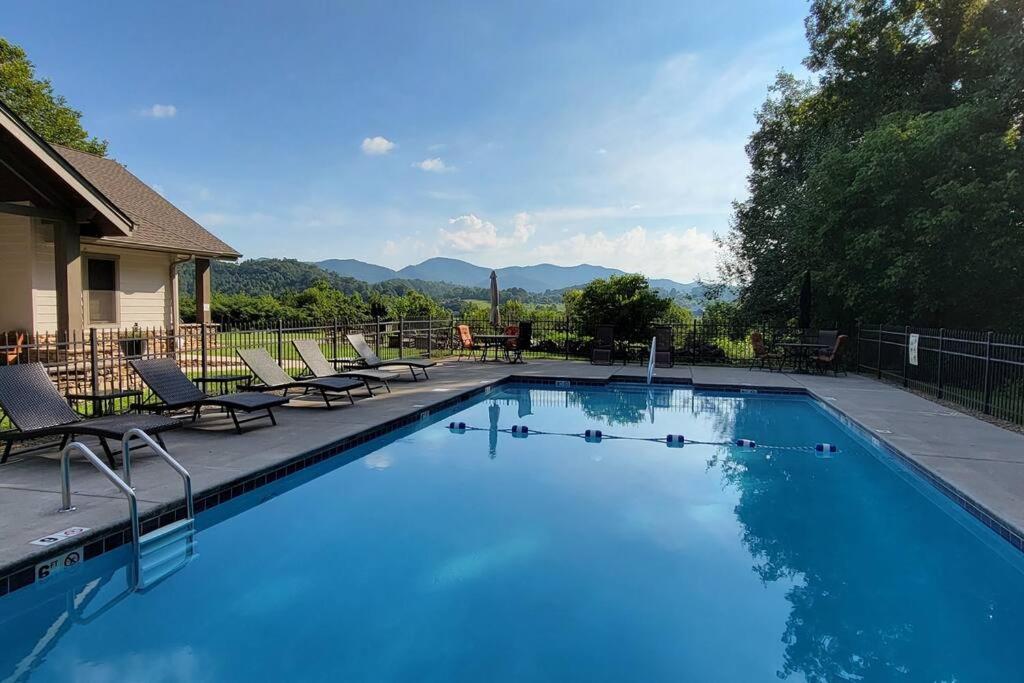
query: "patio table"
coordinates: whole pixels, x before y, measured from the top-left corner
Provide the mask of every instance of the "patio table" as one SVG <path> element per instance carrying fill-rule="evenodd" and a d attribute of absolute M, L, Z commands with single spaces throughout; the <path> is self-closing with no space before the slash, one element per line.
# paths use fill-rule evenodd
<path fill-rule="evenodd" d="M 795 372 L 810 372 L 809 362 L 811 357 L 817 352 L 827 348 L 818 343 L 791 342 L 779 344 L 784 349 L 785 359 L 792 361 L 793 368 Z"/>
<path fill-rule="evenodd" d="M 517 339 L 517 335 L 501 334 L 492 334 L 488 335 L 474 335 L 474 339 L 480 342 L 485 346 L 481 358 L 481 362 L 486 362 L 487 358 L 488 350 L 493 347 L 494 349 L 494 361 L 500 361 L 498 355 L 499 349 L 504 349 L 509 341 Z"/>
<path fill-rule="evenodd" d="M 77 402 L 91 403 L 93 416 L 98 417 L 106 415 L 112 415 L 116 413 L 115 404 L 118 399 L 138 398 L 143 395 L 143 391 L 132 389 L 123 390 L 99 390 L 95 392 L 80 392 L 68 394 L 66 398 L 73 410 Z M 81 414 L 88 414 L 75 410 Z"/>
<path fill-rule="evenodd" d="M 215 386 L 220 385 L 220 394 L 228 393 L 228 388 L 230 384 L 241 384 L 247 388 L 252 382 L 252 376 L 248 374 L 238 374 L 236 375 L 217 375 L 194 377 L 191 381 L 202 386 L 205 390 L 206 385 L 210 384 Z"/>

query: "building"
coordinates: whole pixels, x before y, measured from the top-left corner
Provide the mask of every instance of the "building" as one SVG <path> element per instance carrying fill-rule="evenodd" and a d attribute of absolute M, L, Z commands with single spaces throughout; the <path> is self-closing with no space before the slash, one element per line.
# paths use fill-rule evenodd
<path fill-rule="evenodd" d="M 197 317 L 209 323 L 210 264 L 213 259 L 237 260 L 241 255 L 193 220 L 114 160 L 47 143 L 0 102 L 0 333 L 19 330 L 43 333 L 66 333 L 90 328 L 173 327 L 178 323 L 178 264 L 195 260 Z"/>

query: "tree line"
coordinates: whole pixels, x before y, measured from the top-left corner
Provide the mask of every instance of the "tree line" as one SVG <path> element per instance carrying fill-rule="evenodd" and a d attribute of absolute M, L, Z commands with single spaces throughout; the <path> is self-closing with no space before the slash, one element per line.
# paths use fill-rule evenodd
<path fill-rule="evenodd" d="M 812 272 L 816 323 L 851 326 L 856 320 L 1004 329 L 1024 329 L 1024 308 L 1020 304 L 1024 280 L 1024 40 L 1024 2 L 1009 0 L 813 0 L 806 23 L 810 52 L 804 63 L 814 76 L 808 82 L 781 72 L 757 116 L 757 127 L 746 148 L 750 163 L 749 198 L 736 204 L 730 233 L 723 240 L 731 254 L 723 273 L 741 285 L 740 305 L 748 316 L 794 319 L 803 273 Z"/>

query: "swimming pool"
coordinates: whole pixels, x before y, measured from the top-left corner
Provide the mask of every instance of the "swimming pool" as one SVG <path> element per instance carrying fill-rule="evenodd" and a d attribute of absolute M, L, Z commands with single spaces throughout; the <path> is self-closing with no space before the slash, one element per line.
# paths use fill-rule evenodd
<path fill-rule="evenodd" d="M 631 681 L 890 680 L 1019 680 L 1018 636 L 1024 628 L 1024 574 L 1019 553 L 806 397 L 705 393 L 685 388 L 589 387 L 567 389 L 508 384 L 455 408 L 209 510 L 198 517 L 197 557 L 144 594 L 127 591 L 129 548 L 122 548 L 0 599 L 0 680 L 293 680 L 452 681 L 597 680 Z M 682 447 L 608 436 L 664 438 L 667 433 L 717 445 L 689 443 Z M 600 443 L 536 432 L 580 432 L 600 428 Z M 837 445 L 835 454 L 815 452 L 817 442 Z M 526 439 L 501 430 L 527 424 Z M 738 437 L 758 442 L 756 448 L 735 446 Z M 451 421 L 479 428 L 452 432 Z"/>

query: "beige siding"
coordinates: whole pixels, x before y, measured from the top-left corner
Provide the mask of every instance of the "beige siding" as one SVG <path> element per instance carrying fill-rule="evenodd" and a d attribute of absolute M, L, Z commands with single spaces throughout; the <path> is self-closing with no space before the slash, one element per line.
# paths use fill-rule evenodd
<path fill-rule="evenodd" d="M 31 270 L 32 236 L 30 218 L 0 213 L 0 331 L 29 329 L 33 326 L 32 311 Z"/>
<path fill-rule="evenodd" d="M 33 228 L 32 296 L 34 316 L 33 329 L 40 332 L 51 332 L 56 330 L 57 317 L 55 285 L 53 232 L 51 227 L 37 223 Z"/>
<path fill-rule="evenodd" d="M 119 250 L 83 245 L 83 256 L 103 254 L 117 257 L 118 297 L 118 327 L 127 328 L 137 324 L 143 327 L 162 327 L 169 324 L 171 315 L 170 276 L 171 255 L 134 250 Z"/>

